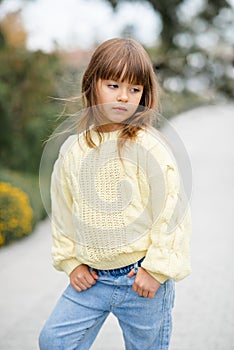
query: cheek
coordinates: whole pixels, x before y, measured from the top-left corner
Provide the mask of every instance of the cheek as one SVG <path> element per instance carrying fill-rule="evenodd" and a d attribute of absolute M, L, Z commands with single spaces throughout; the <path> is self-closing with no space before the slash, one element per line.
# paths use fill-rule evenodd
<path fill-rule="evenodd" d="M 142 97 L 144 95 L 142 94 L 140 95 L 135 97 L 135 104 L 139 105 Z"/>
<path fill-rule="evenodd" d="M 108 93 L 104 90 L 106 89 L 102 89 L 100 92 L 100 89 L 97 93 L 98 100 L 99 104 L 106 103 L 108 103 Z"/>
<path fill-rule="evenodd" d="M 104 94 L 103 91 L 103 87 L 99 82 L 96 86 L 96 95 L 97 103 L 100 104 L 104 103 L 103 98 Z"/>
<path fill-rule="evenodd" d="M 135 100 L 136 104 L 139 104 L 142 99 L 144 93 L 144 89 L 143 91 L 135 96 Z"/>
<path fill-rule="evenodd" d="M 103 103 L 100 95 L 97 94 L 97 99 L 96 97 L 97 101 L 97 104 L 102 104 Z"/>

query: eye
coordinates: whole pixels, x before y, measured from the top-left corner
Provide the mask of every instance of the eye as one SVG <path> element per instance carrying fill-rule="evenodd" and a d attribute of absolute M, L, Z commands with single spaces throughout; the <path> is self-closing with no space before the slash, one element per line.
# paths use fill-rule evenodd
<path fill-rule="evenodd" d="M 118 85 L 116 84 L 108 84 L 108 87 L 112 89 L 114 89 L 118 88 Z"/>
<path fill-rule="evenodd" d="M 136 87 L 132 87 L 130 90 L 131 92 L 136 93 L 141 92 L 141 89 Z"/>

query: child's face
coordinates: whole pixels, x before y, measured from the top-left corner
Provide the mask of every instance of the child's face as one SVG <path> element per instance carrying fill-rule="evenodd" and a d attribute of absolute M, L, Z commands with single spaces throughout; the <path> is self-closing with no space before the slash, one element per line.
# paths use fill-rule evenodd
<path fill-rule="evenodd" d="M 102 107 L 105 117 L 111 122 L 115 123 L 119 123 L 123 122 L 129 118 L 134 114 L 136 110 L 139 105 L 143 92 L 143 85 L 132 85 L 125 81 L 124 82 L 109 80 L 103 80 L 99 79 L 97 84 L 97 88 L 98 104 L 102 105 Z"/>

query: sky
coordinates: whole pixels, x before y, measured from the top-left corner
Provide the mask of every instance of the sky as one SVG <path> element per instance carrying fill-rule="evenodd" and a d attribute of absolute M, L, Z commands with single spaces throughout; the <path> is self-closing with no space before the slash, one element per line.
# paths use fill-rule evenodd
<path fill-rule="evenodd" d="M 36 0 L 32 1 L 26 0 L 5 0 L 0 7 L 0 19 L 8 12 L 22 8 L 22 17 L 25 28 L 28 33 L 27 47 L 32 50 L 41 49 L 45 51 L 52 51 L 56 41 L 59 48 L 70 50 L 79 48 L 84 49 L 88 49 L 98 42 L 103 41 L 116 36 L 120 36 L 123 29 L 126 25 L 133 25 L 135 29 L 135 36 L 142 44 L 149 45 L 154 45 L 158 37 L 161 30 L 161 23 L 160 18 L 153 10 L 150 4 L 146 2 L 140 2 L 124 3 L 119 6 L 116 14 L 112 9 L 110 5 L 104 0 Z"/>
<path fill-rule="evenodd" d="M 157 42 L 162 27 L 160 17 L 153 9 L 151 5 L 146 1 L 131 1 L 131 3 L 124 1 L 117 7 L 116 13 L 107 1 L 101 0 L 4 0 L 0 6 L 0 19 L 4 17 L 8 12 L 15 11 L 21 8 L 21 14 L 24 26 L 28 34 L 27 41 L 27 47 L 31 50 L 36 50 L 40 49 L 46 52 L 52 51 L 55 47 L 66 50 L 87 49 L 94 47 L 99 43 L 110 38 L 118 36 L 122 36 L 122 29 L 128 25 L 132 25 L 134 29 L 135 38 L 144 45 L 149 46 L 155 46 Z M 202 9 L 207 0 L 184 0 L 177 12 L 181 19 L 189 24 L 193 23 L 192 18 Z M 221 26 L 224 20 L 230 22 L 229 27 L 222 28 L 225 39 L 233 45 L 234 41 L 233 33 L 234 27 L 234 13 L 223 10 L 217 20 L 221 20 Z M 219 36 L 213 31 L 208 31 L 200 25 L 198 32 L 201 32 L 197 38 L 199 46 L 204 47 L 211 45 L 216 45 Z M 182 42 L 182 46 L 192 44 L 192 41 L 183 34 L 178 39 Z M 227 0 L 234 7 L 234 0 Z"/>

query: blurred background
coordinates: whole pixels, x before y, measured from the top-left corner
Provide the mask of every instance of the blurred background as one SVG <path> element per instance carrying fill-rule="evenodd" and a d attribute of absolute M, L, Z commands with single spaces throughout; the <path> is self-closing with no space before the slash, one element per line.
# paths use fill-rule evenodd
<path fill-rule="evenodd" d="M 192 273 L 190 277 L 178 285 L 175 312 L 175 328 L 171 350 L 233 350 L 234 336 L 234 300 L 231 293 L 234 283 L 234 274 L 230 272 L 233 265 L 233 207 L 234 189 L 233 185 L 234 167 L 233 159 L 234 141 L 233 135 L 234 125 L 234 0 L 138 0 L 0 0 L 0 263 L 1 295 L 0 348 L 4 350 L 36 350 L 39 331 L 67 281 L 65 274 L 57 273 L 52 267 L 50 254 L 51 244 L 50 224 L 41 199 L 39 185 L 39 169 L 45 142 L 56 128 L 71 113 L 82 109 L 79 98 L 65 108 L 64 100 L 79 96 L 82 74 L 93 51 L 100 42 L 113 37 L 133 37 L 143 45 L 149 54 L 161 86 L 162 106 L 162 116 L 168 119 L 186 145 L 193 169 L 193 184 L 194 192 L 192 200 L 193 224 L 192 255 Z M 124 348 L 116 323 L 111 318 L 92 350 L 119 350 Z M 49 179 L 40 178 L 42 188 L 47 188 Z M 44 190 L 48 203 L 50 190 Z"/>
<path fill-rule="evenodd" d="M 112 37 L 133 37 L 143 44 L 151 58 L 162 88 L 162 115 L 167 118 L 200 105 L 228 102 L 234 97 L 234 0 L 154 0 L 150 1 L 100 0 L 0 0 L 0 181 L 12 183 L 13 189 L 1 189 L 6 194 L 1 203 L 2 207 L 15 186 L 28 195 L 33 214 L 27 218 L 31 223 L 26 230 L 22 228 L 20 232 L 14 233 L 16 222 L 8 226 L 8 234 L 0 230 L 0 245 L 6 244 L 13 239 L 29 234 L 37 222 L 46 216 L 40 198 L 38 184 L 38 171 L 44 142 L 60 121 L 58 117 L 64 107 L 60 99 L 79 96 L 82 73 L 94 48 L 101 42 Z M 76 111 L 81 107 L 77 101 L 73 107 Z"/>

